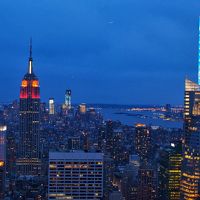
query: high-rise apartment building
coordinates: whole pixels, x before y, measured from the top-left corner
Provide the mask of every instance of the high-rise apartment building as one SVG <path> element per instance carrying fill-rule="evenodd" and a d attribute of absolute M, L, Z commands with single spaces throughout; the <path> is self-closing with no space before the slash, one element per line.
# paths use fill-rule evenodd
<path fill-rule="evenodd" d="M 36 76 L 33 71 L 32 47 L 32 43 L 30 46 L 30 54 L 28 67 L 28 71 L 25 75 L 21 83 L 20 92 L 20 97 L 19 120 L 19 129 L 20 135 L 18 155 L 17 162 L 16 161 L 17 167 L 17 171 L 19 176 L 35 176 L 40 174 L 41 168 L 40 152 L 39 137 L 40 112 L 40 90 L 38 78 Z"/>
<path fill-rule="evenodd" d="M 99 153 L 72 152 L 68 153 L 64 152 L 50 152 L 49 157 L 49 171 L 48 194 L 48 200 L 64 199 L 79 200 L 83 199 L 87 200 L 92 199 L 102 199 L 103 195 L 103 154 Z"/>
<path fill-rule="evenodd" d="M 142 162 L 144 161 L 145 162 L 150 158 L 151 154 L 152 147 L 151 136 L 150 128 L 148 127 L 144 124 L 136 124 L 135 127 L 135 150 L 138 155 L 139 155 Z"/>

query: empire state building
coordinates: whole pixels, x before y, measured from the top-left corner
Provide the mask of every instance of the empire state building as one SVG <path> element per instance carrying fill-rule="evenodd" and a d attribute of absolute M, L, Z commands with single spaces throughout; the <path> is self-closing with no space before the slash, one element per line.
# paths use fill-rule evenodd
<path fill-rule="evenodd" d="M 23 79 L 21 83 L 20 92 L 19 124 L 20 138 L 19 143 L 18 158 L 16 163 L 17 167 L 17 172 L 19 176 L 36 176 L 41 174 L 41 167 L 39 137 L 40 112 L 40 90 L 38 78 L 36 76 L 33 71 L 32 47 L 32 45 L 30 42 L 30 55 L 28 65 L 28 70 Z"/>

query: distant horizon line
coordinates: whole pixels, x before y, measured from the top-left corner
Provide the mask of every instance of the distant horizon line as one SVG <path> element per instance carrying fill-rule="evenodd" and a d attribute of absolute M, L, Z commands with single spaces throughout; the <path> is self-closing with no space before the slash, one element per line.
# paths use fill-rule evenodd
<path fill-rule="evenodd" d="M 104 106 L 118 106 L 118 107 L 120 106 L 125 107 L 130 106 L 128 107 L 134 106 L 134 107 L 138 106 L 142 107 L 140 106 L 147 107 L 163 107 L 167 105 L 168 104 L 172 107 L 184 107 L 184 105 L 182 104 L 173 104 L 169 103 L 163 104 L 125 104 L 121 103 L 123 104 L 113 103 L 94 103 L 78 102 L 74 102 L 76 103 L 72 103 L 72 108 L 74 104 L 76 106 L 86 103 L 84 104 L 91 106 L 89 105 Z M 0 105 L 11 104 L 16 101 L 19 102 L 19 99 L 15 99 L 11 101 L 5 101 L 0 102 Z M 61 105 L 65 102 L 60 102 L 58 101 L 54 103 L 57 105 Z M 41 103 L 45 103 L 48 104 L 48 100 L 46 101 L 41 101 Z"/>

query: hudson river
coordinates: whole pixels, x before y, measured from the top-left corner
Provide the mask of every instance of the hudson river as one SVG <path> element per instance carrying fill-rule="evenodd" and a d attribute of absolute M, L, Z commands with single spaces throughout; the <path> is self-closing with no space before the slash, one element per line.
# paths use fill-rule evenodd
<path fill-rule="evenodd" d="M 183 124 L 182 120 L 180 119 L 165 119 L 163 118 L 164 114 L 162 112 L 140 111 L 128 111 L 127 109 L 119 108 L 100 108 L 102 109 L 97 109 L 103 114 L 104 120 L 118 120 L 123 124 L 130 125 L 134 126 L 137 123 L 143 123 L 149 125 L 157 126 L 161 126 L 167 128 L 182 128 Z"/>

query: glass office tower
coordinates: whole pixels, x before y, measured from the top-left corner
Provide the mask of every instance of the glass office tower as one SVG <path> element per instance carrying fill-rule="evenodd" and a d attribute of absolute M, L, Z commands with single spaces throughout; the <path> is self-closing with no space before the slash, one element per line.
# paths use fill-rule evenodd
<path fill-rule="evenodd" d="M 181 199 L 188 200 L 195 200 L 199 198 L 200 196 L 199 185 L 200 187 L 200 86 L 197 84 L 187 79 L 185 81 L 185 86 L 184 109 L 184 132 L 185 132 L 183 144 L 183 160 L 182 167 L 181 190 Z"/>

